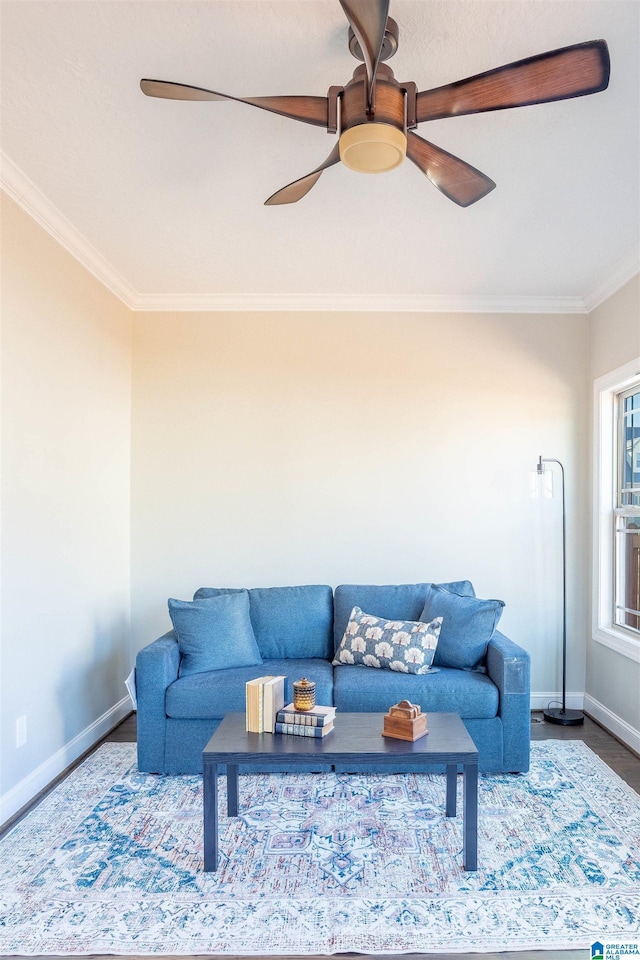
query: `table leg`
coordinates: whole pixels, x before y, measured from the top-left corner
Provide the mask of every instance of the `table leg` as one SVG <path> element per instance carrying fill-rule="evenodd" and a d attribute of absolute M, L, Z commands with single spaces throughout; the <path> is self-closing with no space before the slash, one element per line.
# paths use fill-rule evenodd
<path fill-rule="evenodd" d="M 238 812 L 239 783 L 238 776 L 238 764 L 227 764 L 227 812 L 229 817 L 238 817 Z"/>
<path fill-rule="evenodd" d="M 204 839 L 204 868 L 205 872 L 217 871 L 218 863 L 218 764 L 205 762 L 203 769 L 203 803 Z"/>
<path fill-rule="evenodd" d="M 477 871 L 478 820 L 478 767 L 477 763 L 464 763 L 463 768 L 464 790 L 463 821 L 463 851 L 464 869 L 468 871 Z"/>
<path fill-rule="evenodd" d="M 457 772 L 458 768 L 457 764 L 447 764 L 446 769 L 446 817 L 456 817 L 456 810 Z"/>

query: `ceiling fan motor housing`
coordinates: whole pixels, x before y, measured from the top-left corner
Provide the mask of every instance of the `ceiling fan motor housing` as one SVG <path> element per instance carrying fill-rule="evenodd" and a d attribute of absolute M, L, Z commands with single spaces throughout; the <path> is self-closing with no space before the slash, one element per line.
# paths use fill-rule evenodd
<path fill-rule="evenodd" d="M 372 114 L 367 111 L 366 88 L 366 72 L 364 67 L 357 68 L 352 79 L 345 87 L 341 97 L 340 120 L 341 131 L 340 142 L 340 158 L 346 166 L 358 172 L 374 173 L 388 171 L 400 165 L 406 157 L 405 94 L 388 66 L 380 64 L 376 73 L 375 104 Z"/>

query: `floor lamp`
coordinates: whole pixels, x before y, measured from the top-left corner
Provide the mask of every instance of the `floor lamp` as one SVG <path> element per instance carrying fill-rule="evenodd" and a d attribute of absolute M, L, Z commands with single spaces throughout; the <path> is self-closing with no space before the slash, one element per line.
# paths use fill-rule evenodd
<path fill-rule="evenodd" d="M 567 653 L 567 639 L 566 626 L 567 620 L 566 597 L 566 511 L 565 488 L 565 474 L 563 465 L 559 460 L 552 458 L 544 458 L 540 455 L 537 466 L 537 473 L 541 478 L 545 472 L 544 463 L 555 463 L 560 467 L 562 483 L 562 593 L 563 615 L 562 642 L 562 707 L 554 707 L 550 705 L 543 711 L 544 719 L 555 724 L 570 725 L 582 725 L 585 717 L 581 711 L 566 708 L 566 675 Z"/>

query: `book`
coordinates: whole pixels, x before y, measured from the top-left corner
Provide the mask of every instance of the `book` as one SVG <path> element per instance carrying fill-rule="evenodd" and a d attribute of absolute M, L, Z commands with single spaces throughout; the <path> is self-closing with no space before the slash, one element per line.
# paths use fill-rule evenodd
<path fill-rule="evenodd" d="M 323 737 L 333 729 L 334 723 L 332 720 L 322 726 L 317 726 L 305 724 L 297 724 L 276 722 L 275 727 L 275 732 L 289 735 L 318 738 Z"/>
<path fill-rule="evenodd" d="M 273 678 L 269 675 L 252 679 L 246 683 L 246 728 L 247 732 L 262 733 L 264 730 L 263 708 L 264 694 L 264 683 Z"/>
<path fill-rule="evenodd" d="M 278 713 L 284 705 L 284 691 L 286 676 L 274 676 L 265 681 L 263 688 L 263 728 L 264 732 L 274 733 L 275 728 L 276 719 Z"/>
<path fill-rule="evenodd" d="M 307 711 L 296 711 L 292 703 L 280 710 L 276 718 L 278 722 L 284 723 L 305 725 L 312 726 L 323 726 L 334 719 L 336 714 L 336 708 L 331 706 L 321 706 L 317 705 Z"/>

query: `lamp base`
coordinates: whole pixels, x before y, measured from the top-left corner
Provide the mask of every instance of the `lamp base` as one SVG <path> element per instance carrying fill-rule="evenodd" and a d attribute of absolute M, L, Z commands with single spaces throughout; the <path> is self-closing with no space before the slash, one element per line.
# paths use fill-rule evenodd
<path fill-rule="evenodd" d="M 552 723 L 564 725 L 582 725 L 584 722 L 584 714 L 578 710 L 566 709 L 558 708 L 548 708 L 543 711 L 543 715 L 545 720 Z"/>

